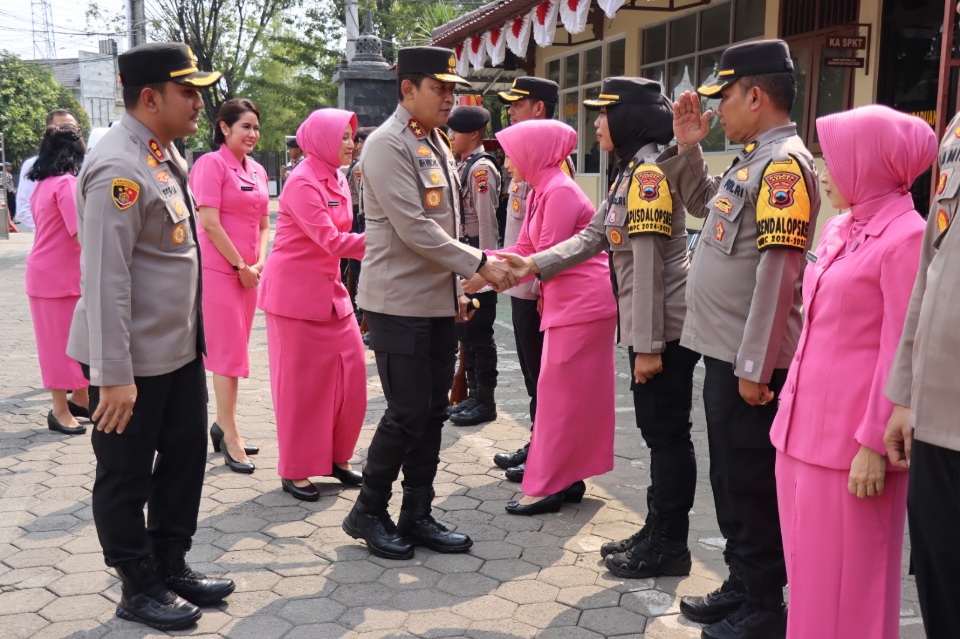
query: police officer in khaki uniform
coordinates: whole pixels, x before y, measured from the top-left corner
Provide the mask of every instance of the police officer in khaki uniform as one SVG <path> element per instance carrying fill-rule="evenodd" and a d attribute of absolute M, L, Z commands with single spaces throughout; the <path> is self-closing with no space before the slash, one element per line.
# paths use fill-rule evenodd
<path fill-rule="evenodd" d="M 705 597 L 683 597 L 680 612 L 694 621 L 711 624 L 702 631 L 706 639 L 768 639 L 785 636 L 786 613 L 781 592 L 786 580 L 775 483 L 775 452 L 768 435 L 776 410 L 776 397 L 783 384 L 798 341 L 802 323 L 800 287 L 805 253 L 815 228 L 820 202 L 812 156 L 802 143 L 789 116 L 797 89 L 789 49 L 783 41 L 769 40 L 732 46 L 722 54 L 717 80 L 698 89 L 701 95 L 720 98 L 718 112 L 726 138 L 745 146 L 722 176 L 709 177 L 699 143 L 708 134 L 711 111 L 701 114 L 699 97 L 686 91 L 674 106 L 674 131 L 678 146 L 665 151 L 658 164 L 692 216 L 705 219 L 699 246 L 690 271 L 686 293 L 687 314 L 680 343 L 704 356 L 706 371 L 703 394 L 708 430 L 712 484 L 719 526 L 727 542 L 724 555 L 731 573 L 721 588 Z"/>
<path fill-rule="evenodd" d="M 890 461 L 902 468 L 909 468 L 908 511 L 911 546 L 911 562 L 916 578 L 918 597 L 927 638 L 944 639 L 956 636 L 960 625 L 960 587 L 955 577 L 960 569 L 960 555 L 956 542 L 960 527 L 960 432 L 957 416 L 960 411 L 955 372 L 960 356 L 956 319 L 960 314 L 960 234 L 951 228 L 960 209 L 960 113 L 948 124 L 942 140 L 938 161 L 940 169 L 924 235 L 920 265 L 901 339 L 884 392 L 896 405 L 884 438 Z"/>
<path fill-rule="evenodd" d="M 519 362 L 530 401 L 529 408 L 531 424 L 535 421 L 537 405 L 537 390 L 542 354 L 544 335 L 540 328 L 540 315 L 538 310 L 539 284 L 532 280 L 503 292 L 511 297 L 512 320 Z M 527 76 L 516 78 L 509 90 L 498 94 L 499 101 L 508 106 L 508 113 L 511 124 L 534 119 L 550 119 L 554 117 L 559 99 L 559 85 L 551 80 Z M 503 246 L 513 246 L 519 237 L 526 211 L 528 193 L 531 189 L 528 183 L 515 181 L 511 179 Z M 494 456 L 494 463 L 499 467 L 506 470 L 506 478 L 511 481 L 522 482 L 529 443 L 513 453 L 499 453 Z M 573 159 L 569 158 L 562 164 L 562 169 L 571 177 L 575 175 Z"/>
<path fill-rule="evenodd" d="M 348 165 L 341 168 L 347 179 L 353 204 L 353 218 L 350 233 L 363 233 L 365 229 L 365 220 L 362 207 L 361 186 L 362 177 L 359 165 L 362 150 L 367 137 L 375 129 L 371 127 L 358 128 L 354 141 L 354 153 L 352 162 Z M 343 258 L 341 268 L 343 281 L 349 292 L 358 323 L 362 322 L 362 311 L 356 304 L 356 295 L 361 269 L 361 261 L 350 258 Z"/>
<path fill-rule="evenodd" d="M 81 294 L 71 329 L 67 354 L 79 361 L 90 380 L 90 411 L 96 427 L 91 437 L 97 465 L 92 501 L 94 520 L 107 565 L 115 568 L 123 584 L 116 615 L 163 630 L 187 627 L 202 616 L 197 606 L 214 605 L 235 590 L 232 580 L 208 578 L 190 569 L 184 561 L 196 528 L 206 460 L 207 392 L 202 355 L 205 349 L 201 308 L 201 285 L 194 205 L 187 183 L 187 166 L 173 144 L 175 138 L 194 134 L 203 104 L 197 89 L 217 82 L 219 72 L 199 72 L 190 48 L 180 43 L 151 43 L 133 48 L 118 57 L 126 113 L 89 154 L 77 181 L 78 238 L 81 244 Z"/>
<path fill-rule="evenodd" d="M 453 102 L 454 84 L 470 85 L 456 73 L 453 51 L 436 47 L 410 47 L 398 51 L 398 90 L 400 103 L 395 113 L 368 138 L 360 166 L 363 177 L 362 190 L 366 220 L 366 247 L 357 302 L 365 311 L 387 407 L 370 444 L 359 497 L 342 526 L 351 537 L 364 539 L 373 554 L 402 560 L 413 556 L 415 545 L 423 545 L 438 552 L 465 552 L 473 543 L 467 535 L 450 532 L 430 516 L 443 426 L 453 374 L 456 341 L 454 323 L 470 319 L 459 280 L 478 273 L 501 289 L 517 283 L 505 263 L 487 259 L 479 249 L 459 242 L 460 230 L 458 178 L 453 159 L 437 128 L 446 124 Z M 403 498 L 398 526 L 393 525 L 387 510 L 393 483 L 403 469 Z"/>
<path fill-rule="evenodd" d="M 448 127 L 452 130 L 451 151 L 462 158 L 458 168 L 460 184 L 461 220 L 461 242 L 482 250 L 494 250 L 498 248 L 498 230 L 496 214 L 500 191 L 501 177 L 495 158 L 484 150 L 482 142 L 491 115 L 485 108 L 476 106 L 461 106 L 454 110 L 448 121 Z M 494 392 L 497 382 L 497 357 L 494 339 L 494 325 L 496 314 L 497 293 L 492 289 L 468 296 L 476 299 L 480 305 L 470 322 L 461 324 L 457 328 L 458 338 L 463 344 L 468 397 L 448 411 L 451 423 L 460 426 L 470 426 L 494 420 L 497 416 Z"/>

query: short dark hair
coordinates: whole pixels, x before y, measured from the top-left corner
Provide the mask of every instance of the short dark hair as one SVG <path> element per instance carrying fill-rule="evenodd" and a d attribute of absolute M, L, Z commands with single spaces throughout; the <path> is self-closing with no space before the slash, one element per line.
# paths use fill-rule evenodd
<path fill-rule="evenodd" d="M 741 77 L 740 80 L 744 93 L 755 86 L 766 94 L 777 109 L 787 113 L 791 112 L 797 93 L 797 81 L 793 72 L 786 71 L 782 72 Z"/>
<path fill-rule="evenodd" d="M 359 127 L 354 138 L 355 142 L 360 141 L 365 141 L 369 135 L 375 131 L 377 127 Z"/>
<path fill-rule="evenodd" d="M 76 120 L 76 116 L 68 110 L 64 109 L 55 109 L 50 111 L 47 115 L 46 120 L 46 126 L 51 126 L 55 117 L 60 116 L 70 116 Z"/>
<path fill-rule="evenodd" d="M 428 77 L 426 74 L 421 74 L 405 74 L 397 76 L 397 89 L 399 102 L 402 102 L 404 98 L 402 91 L 402 85 L 405 80 L 409 80 L 411 82 L 419 89 L 424 79 Z"/>
<path fill-rule="evenodd" d="M 225 123 L 230 127 L 239 120 L 242 115 L 249 112 L 254 113 L 259 121 L 260 117 L 260 113 L 255 104 L 248 99 L 231 99 L 224 102 L 221 106 L 218 111 L 217 117 L 214 123 L 213 142 L 218 145 L 225 144 L 225 138 L 220 126 L 220 122 Z"/>
<path fill-rule="evenodd" d="M 67 173 L 76 173 L 80 168 L 86 149 L 80 129 L 72 124 L 56 124 L 46 128 L 41 143 L 39 154 L 28 175 L 28 179 L 37 182 L 46 178 Z"/>
<path fill-rule="evenodd" d="M 124 86 L 122 89 L 122 99 L 126 110 L 133 110 L 138 106 L 141 94 L 143 90 L 149 88 L 164 95 L 166 87 L 166 81 L 159 83 L 154 83 L 136 86 Z"/>
<path fill-rule="evenodd" d="M 557 103 L 551 102 L 543 101 L 545 112 L 545 119 L 553 119 L 555 116 Z"/>

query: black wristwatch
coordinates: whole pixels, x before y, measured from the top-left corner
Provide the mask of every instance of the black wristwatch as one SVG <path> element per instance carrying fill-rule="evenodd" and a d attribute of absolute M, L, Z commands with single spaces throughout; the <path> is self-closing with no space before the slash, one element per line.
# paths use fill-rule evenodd
<path fill-rule="evenodd" d="M 480 263 L 477 269 L 477 272 L 483 268 L 487 261 L 487 257 L 486 253 L 481 255 Z"/>
<path fill-rule="evenodd" d="M 238 271 L 247 268 L 247 265 L 243 259 L 242 260 L 242 257 L 236 265 L 232 265 L 233 270 Z"/>

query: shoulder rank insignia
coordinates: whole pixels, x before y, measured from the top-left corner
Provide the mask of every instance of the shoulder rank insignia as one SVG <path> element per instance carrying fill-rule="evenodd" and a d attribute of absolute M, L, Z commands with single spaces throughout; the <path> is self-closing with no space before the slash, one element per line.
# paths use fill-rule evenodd
<path fill-rule="evenodd" d="M 745 167 L 740 169 L 736 173 L 737 179 L 743 182 L 747 181 L 749 177 L 749 167 Z"/>
<path fill-rule="evenodd" d="M 937 225 L 939 233 L 944 233 L 948 227 L 950 223 L 949 218 L 947 214 L 944 209 L 939 209 L 937 215 Z"/>
<path fill-rule="evenodd" d="M 742 152 L 745 156 L 751 153 L 756 149 L 757 145 L 756 141 L 752 141 L 745 146 Z"/>
<path fill-rule="evenodd" d="M 159 161 L 152 155 L 148 155 L 146 158 L 146 164 L 151 168 L 155 168 L 159 166 Z"/>
<path fill-rule="evenodd" d="M 426 134 L 421 125 L 416 119 L 410 118 L 407 125 L 408 127 L 417 139 L 424 138 Z"/>
<path fill-rule="evenodd" d="M 799 163 L 792 156 L 788 161 L 771 162 L 764 171 L 760 186 L 756 207 L 757 233 L 757 248 L 761 251 L 771 247 L 781 247 L 805 250 L 810 229 L 810 198 Z"/>
<path fill-rule="evenodd" d="M 430 156 L 431 152 L 429 148 L 423 145 L 419 145 L 416 151 L 418 155 L 426 157 Z"/>
<path fill-rule="evenodd" d="M 133 181 L 125 179 L 114 179 L 112 183 L 111 193 L 113 201 L 119 210 L 125 210 L 131 207 L 137 201 L 141 186 Z"/>
<path fill-rule="evenodd" d="M 164 152 L 162 148 L 156 140 L 151 138 L 148 143 L 149 149 L 158 160 L 164 160 L 165 156 Z"/>

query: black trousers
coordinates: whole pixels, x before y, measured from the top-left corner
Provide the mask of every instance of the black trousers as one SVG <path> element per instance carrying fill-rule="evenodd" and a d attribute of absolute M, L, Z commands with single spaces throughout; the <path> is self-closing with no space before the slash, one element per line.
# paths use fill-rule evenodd
<path fill-rule="evenodd" d="M 16 194 L 10 191 L 6 191 L 6 198 L 7 206 L 11 220 L 12 219 L 16 218 L 17 212 Z"/>
<path fill-rule="evenodd" d="M 703 394 L 707 425 L 710 459 L 710 475 L 719 526 L 726 541 L 725 560 L 751 593 L 777 597 L 786 581 L 775 479 L 775 450 L 770 441 L 769 432 L 778 407 L 776 399 L 767 406 L 750 406 L 739 395 L 739 378 L 735 376 L 731 363 L 704 356 L 706 370 Z M 785 369 L 774 370 L 769 386 L 778 398 L 787 374 Z"/>
<path fill-rule="evenodd" d="M 650 471 L 651 481 L 648 491 L 648 500 L 662 516 L 687 516 L 693 505 L 696 485 L 696 459 L 691 435 L 692 423 L 691 419 L 693 388 L 693 372 L 700 355 L 680 345 L 679 341 L 670 341 L 661 355 L 663 370 L 644 384 L 635 383 L 633 375 L 636 356 L 631 347 L 629 354 L 631 384 L 637 425 L 646 444 L 650 450 Z"/>
<path fill-rule="evenodd" d="M 195 535 L 206 462 L 207 408 L 208 395 L 202 357 L 171 373 L 148 377 L 135 377 L 137 396 L 132 418 L 122 434 L 93 430 L 92 443 L 97 463 L 92 499 L 94 521 L 107 565 L 113 566 L 150 555 L 154 542 L 190 539 Z M 94 412 L 99 404 L 100 387 L 90 385 L 90 414 Z M 143 506 L 147 505 L 147 518 L 144 522 Z M 84 374 L 89 376 L 89 367 L 83 367 Z"/>
<path fill-rule="evenodd" d="M 377 490 L 390 490 L 402 468 L 406 485 L 414 488 L 432 485 L 438 466 L 442 432 L 454 370 L 455 324 L 453 317 L 433 318 L 395 316 L 367 311 L 366 315 L 370 334 L 370 346 L 374 353 L 387 407 L 372 439 L 363 473 L 365 484 Z"/>
<path fill-rule="evenodd" d="M 960 529 L 960 453 L 913 439 L 908 494 L 908 517 L 911 542 L 911 558 L 926 635 L 930 639 L 954 639 L 960 632 L 960 584 L 957 580 L 957 572 L 960 568 L 960 548 L 956 543 Z"/>
<path fill-rule="evenodd" d="M 519 361 L 527 392 L 530 399 L 529 410 L 532 424 L 535 418 L 537 406 L 537 386 L 540 372 L 544 338 L 544 334 L 540 330 L 540 315 L 537 310 L 537 300 L 529 300 L 511 297 L 512 320 Z"/>
<path fill-rule="evenodd" d="M 497 386 L 497 355 L 494 337 L 494 324 L 496 317 L 497 294 L 494 290 L 467 297 L 478 299 L 480 305 L 470 321 L 456 325 L 456 338 L 464 344 L 464 366 L 469 387 L 474 388 L 479 385 L 492 389 Z"/>

